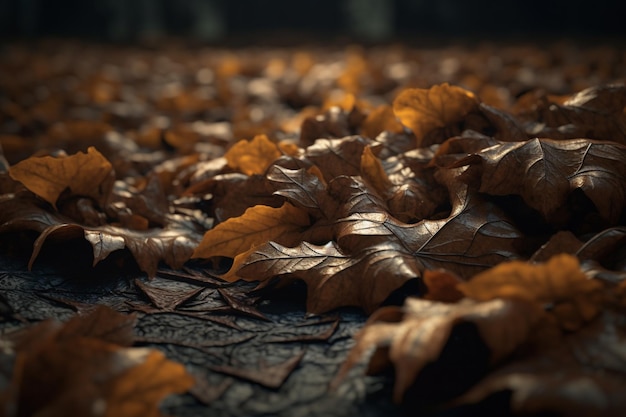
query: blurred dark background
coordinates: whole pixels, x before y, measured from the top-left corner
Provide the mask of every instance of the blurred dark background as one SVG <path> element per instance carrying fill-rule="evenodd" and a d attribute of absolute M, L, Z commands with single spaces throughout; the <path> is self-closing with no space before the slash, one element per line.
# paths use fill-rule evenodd
<path fill-rule="evenodd" d="M 540 37 L 547 36 L 570 37 L 625 37 L 626 25 L 619 1 L 609 0 L 582 1 L 578 0 L 433 0 L 166 0 L 0 0 L 0 34 L 3 38 L 78 37 L 115 41 L 141 41 L 173 36 L 208 42 L 221 42 L 232 40 L 254 42 L 265 39 L 294 43 L 305 38 L 312 40 L 343 39 L 378 42 L 392 40 L 403 40 L 418 36 L 483 36 Z"/>

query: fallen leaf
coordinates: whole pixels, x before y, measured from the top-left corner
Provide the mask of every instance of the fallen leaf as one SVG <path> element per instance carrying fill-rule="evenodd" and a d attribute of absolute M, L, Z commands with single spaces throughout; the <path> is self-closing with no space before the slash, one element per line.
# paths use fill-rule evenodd
<path fill-rule="evenodd" d="M 479 382 L 455 403 L 477 403 L 498 392 L 510 391 L 510 410 L 516 414 L 556 413 L 563 416 L 613 416 L 623 414 L 626 410 L 626 402 L 622 394 L 625 381 L 626 362 L 623 315 L 612 312 L 607 312 L 579 332 L 568 335 L 557 343 L 544 347 L 540 350 L 532 350 L 527 354 L 500 367 Z"/>
<path fill-rule="evenodd" d="M 181 364 L 169 361 L 161 352 L 145 349 L 123 347 L 132 344 L 132 328 L 135 322 L 135 315 L 123 315 L 103 306 L 99 306 L 85 316 L 77 316 L 63 325 L 50 320 L 23 330 L 12 337 L 18 356 L 11 383 L 17 386 L 16 393 L 18 397 L 13 399 L 16 415 L 38 415 L 61 416 L 71 414 L 133 417 L 138 416 L 161 416 L 158 407 L 161 400 L 172 393 L 181 393 L 193 386 L 193 380 Z"/>
<path fill-rule="evenodd" d="M 435 143 L 428 140 L 428 135 L 436 129 L 443 128 L 448 125 L 462 121 L 467 114 L 478 109 L 479 102 L 473 93 L 457 86 L 452 86 L 447 83 L 439 84 L 426 89 L 419 89 L 415 88 L 403 90 L 395 99 L 393 103 L 393 112 L 403 125 L 409 127 L 417 137 L 417 146 L 422 147 Z"/>
<path fill-rule="evenodd" d="M 382 164 L 372 151 L 372 147 L 368 145 L 364 149 L 361 159 L 361 174 L 365 181 L 369 182 L 377 193 L 378 192 L 380 196 L 387 197 L 392 191 L 393 185 L 389 179 L 385 170 L 384 169 Z"/>
<path fill-rule="evenodd" d="M 470 169 L 466 175 L 470 177 L 476 174 L 480 179 L 480 191 L 494 195 L 519 194 L 529 206 L 537 210 L 546 218 L 553 216 L 564 203 L 569 194 L 579 187 L 594 204 L 601 215 L 614 224 L 618 221 L 626 202 L 626 183 L 622 180 L 626 174 L 626 146 L 612 142 L 583 139 L 556 141 L 548 139 L 534 139 L 522 142 L 499 143 L 457 162 L 455 166 L 470 165 Z"/>
<path fill-rule="evenodd" d="M 114 175 L 112 166 L 94 147 L 90 147 L 86 154 L 81 152 L 71 156 L 55 158 L 50 156 L 29 158 L 9 168 L 9 173 L 11 177 L 25 185 L 28 189 L 55 207 L 59 197 L 65 189 L 69 189 L 72 194 L 91 197 L 103 207 L 112 190 Z"/>
<path fill-rule="evenodd" d="M 333 241 L 321 246 L 304 242 L 293 248 L 286 247 L 274 242 L 269 242 L 253 249 L 246 257 L 242 265 L 235 270 L 236 276 L 247 280 L 266 280 L 278 276 L 286 280 L 301 279 L 307 283 L 307 311 L 316 314 L 322 313 L 344 306 L 358 306 L 371 313 L 394 291 L 410 280 L 419 277 L 419 270 L 417 262 L 412 256 L 397 249 L 393 244 L 382 242 L 349 255 L 342 252 Z"/>
<path fill-rule="evenodd" d="M 225 155 L 228 164 L 231 168 L 239 170 L 247 175 L 259 174 L 263 174 L 270 165 L 275 160 L 282 154 L 280 150 L 276 144 L 268 139 L 266 135 L 263 134 L 255 136 L 251 141 L 242 140 L 235 144 Z"/>
<path fill-rule="evenodd" d="M 208 258 L 222 256 L 233 258 L 237 255 L 248 250 L 252 247 L 270 240 L 288 237 L 296 233 L 309 224 L 308 214 L 288 203 L 277 209 L 260 205 L 249 208 L 242 216 L 229 219 L 206 232 L 202 240 L 193 253 L 192 258 Z"/>
<path fill-rule="evenodd" d="M 204 289 L 202 287 L 189 290 L 181 293 L 181 291 L 177 290 L 162 288 L 147 284 L 135 278 L 135 284 L 149 299 L 152 304 L 158 309 L 166 311 L 174 311 L 180 306 L 193 298 Z"/>
<path fill-rule="evenodd" d="M 423 282 L 427 289 L 424 299 L 443 302 L 456 302 L 460 300 L 464 297 L 464 294 L 459 290 L 458 285 L 462 283 L 462 279 L 449 271 L 442 269 L 436 270 L 425 270 L 423 274 Z"/>
<path fill-rule="evenodd" d="M 151 416 L 157 417 L 162 415 L 156 406 L 167 396 L 174 393 L 182 393 L 193 387 L 194 379 L 185 369 L 184 365 L 168 360 L 160 351 L 152 350 L 141 363 L 127 370 L 115 378 L 107 388 L 108 400 L 106 404 L 106 411 L 105 416 L 109 417 L 118 416 L 130 417 Z"/>
<path fill-rule="evenodd" d="M 534 301 L 541 305 L 546 305 L 550 313 L 554 315 L 562 327 L 569 330 L 576 330 L 585 323 L 590 321 L 600 313 L 603 301 L 602 294 L 603 286 L 601 282 L 588 278 L 581 269 L 578 259 L 572 255 L 563 254 L 552 257 L 546 264 L 531 264 L 520 261 L 505 262 L 475 276 L 470 281 L 460 284 L 456 287 L 467 296 L 480 301 L 485 301 L 500 298 L 517 298 L 528 301 Z"/>
<path fill-rule="evenodd" d="M 376 138 L 381 132 L 386 131 L 393 133 L 402 133 L 404 129 L 402 125 L 396 117 L 391 106 L 387 105 L 381 105 L 369 113 L 363 123 L 361 128 L 364 136 L 371 138 Z"/>
<path fill-rule="evenodd" d="M 365 326 L 356 336 L 356 344 L 348 355 L 331 386 L 337 386 L 350 370 L 371 348 L 375 348 L 369 367 L 369 373 L 378 372 L 393 364 L 395 371 L 393 398 L 396 403 L 404 402 L 406 393 L 427 365 L 438 361 L 450 359 L 441 357 L 446 345 L 455 342 L 454 338 L 455 330 L 469 323 L 476 327 L 476 333 L 469 333 L 471 338 L 478 338 L 487 350 L 466 351 L 468 355 L 473 354 L 478 357 L 464 357 L 463 361 L 476 361 L 479 368 L 473 369 L 474 375 L 468 375 L 469 371 L 459 369 L 457 373 L 465 372 L 470 381 L 464 382 L 471 384 L 486 373 L 489 366 L 493 366 L 510 355 L 531 336 L 533 330 L 543 317 L 543 312 L 535 304 L 520 300 L 506 299 L 497 299 L 485 302 L 477 302 L 467 299 L 453 304 L 436 302 L 408 297 L 403 307 L 387 307 L 380 309 L 369 318 Z M 437 391 L 437 399 L 432 397 L 431 401 L 441 400 L 443 396 L 454 396 L 449 386 L 431 387 Z M 465 346 L 476 345 L 476 340 L 464 340 Z M 462 386 L 461 392 L 470 387 Z M 445 378 L 451 378 L 451 374 L 445 374 Z"/>
<path fill-rule="evenodd" d="M 258 369 L 241 368 L 224 365 L 216 366 L 208 366 L 211 370 L 259 384 L 270 389 L 276 389 L 280 388 L 299 363 L 304 356 L 305 350 L 281 363 L 273 365 L 269 365 L 262 358 Z"/>

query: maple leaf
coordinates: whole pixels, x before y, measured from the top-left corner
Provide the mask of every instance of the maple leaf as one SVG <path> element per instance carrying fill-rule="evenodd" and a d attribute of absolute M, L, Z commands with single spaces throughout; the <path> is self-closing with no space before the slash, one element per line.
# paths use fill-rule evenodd
<path fill-rule="evenodd" d="M 79 195 L 91 197 L 103 207 L 113 187 L 114 174 L 112 166 L 95 148 L 90 146 L 86 154 L 81 152 L 71 156 L 57 158 L 49 156 L 41 157 L 33 157 L 20 162 L 9 168 L 9 173 L 13 179 L 19 181 L 34 193 L 56 207 L 57 200 L 65 189 L 69 189 L 73 195 Z"/>
<path fill-rule="evenodd" d="M 282 154 L 280 150 L 276 144 L 268 139 L 265 134 L 255 136 L 251 141 L 242 140 L 236 143 L 225 155 L 228 165 L 232 168 L 237 169 L 247 175 L 258 174 L 263 174 L 269 165 Z"/>
<path fill-rule="evenodd" d="M 599 282 L 588 278 L 581 269 L 577 257 L 565 254 L 552 257 L 546 264 L 535 265 L 520 261 L 506 262 L 474 276 L 469 282 L 461 283 L 456 287 L 466 295 L 480 301 L 484 301 L 501 297 L 508 298 L 518 298 L 549 306 L 550 311 L 564 328 L 571 330 L 575 330 L 583 324 L 593 319 L 601 310 L 603 285 Z"/>
<path fill-rule="evenodd" d="M 286 202 L 279 209 L 260 205 L 249 208 L 242 216 L 229 219 L 206 232 L 201 242 L 194 251 L 192 258 L 208 258 L 221 256 L 233 258 L 237 255 L 248 250 L 252 247 L 266 242 L 270 240 L 282 238 L 288 241 L 304 227 L 310 224 L 307 213 Z"/>
<path fill-rule="evenodd" d="M 624 208 L 626 201 L 626 183 L 622 180 L 626 175 L 626 147 L 613 142 L 598 141 L 583 139 L 556 141 L 548 139 L 533 139 L 529 141 L 502 143 L 492 146 L 457 162 L 457 166 L 470 165 L 470 170 L 465 174 L 466 178 L 476 175 L 480 180 L 480 191 L 494 195 L 519 194 L 529 206 L 539 211 L 547 218 L 554 214 L 565 202 L 568 195 L 575 189 L 581 189 L 597 208 L 600 214 L 613 223 L 617 222 Z"/>
<path fill-rule="evenodd" d="M 506 299 L 497 299 L 485 302 L 477 302 L 467 299 L 457 303 L 450 304 L 412 298 L 407 298 L 403 307 L 384 307 L 372 314 L 365 326 L 355 337 L 356 343 L 338 373 L 331 386 L 336 386 L 369 349 L 376 348 L 370 361 L 368 373 L 377 373 L 392 364 L 395 369 L 395 380 L 393 398 L 395 402 L 403 402 L 405 394 L 414 383 L 421 371 L 429 364 L 439 360 L 446 345 L 453 340 L 455 332 L 469 323 L 476 327 L 477 333 L 472 338 L 478 337 L 488 350 L 487 362 L 482 368 L 473 371 L 478 375 L 465 375 L 471 377 L 472 383 L 484 373 L 489 365 L 495 364 L 507 357 L 528 339 L 533 329 L 543 316 L 542 310 L 535 304 L 520 300 Z M 442 386 L 433 388 L 443 391 L 436 395 L 450 396 L 449 387 Z M 481 356 L 474 358 L 464 358 L 464 360 L 483 361 Z M 463 341 L 469 346 L 472 340 Z"/>
<path fill-rule="evenodd" d="M 396 97 L 393 103 L 393 112 L 403 125 L 409 127 L 416 136 L 418 147 L 427 146 L 436 142 L 428 136 L 433 131 L 461 121 L 471 112 L 476 111 L 479 103 L 474 94 L 460 87 L 452 86 L 447 83 L 439 84 L 426 89 L 405 89 Z"/>

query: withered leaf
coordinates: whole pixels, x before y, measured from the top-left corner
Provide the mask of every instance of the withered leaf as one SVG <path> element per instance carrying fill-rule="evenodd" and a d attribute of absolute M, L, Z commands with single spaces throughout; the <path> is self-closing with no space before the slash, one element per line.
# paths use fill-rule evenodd
<path fill-rule="evenodd" d="M 306 149 L 306 157 L 319 167 L 327 182 L 341 175 L 360 175 L 361 156 L 365 147 L 373 142 L 360 136 L 351 136 L 340 139 L 319 139 L 312 145 Z"/>
<path fill-rule="evenodd" d="M 112 190 L 114 175 L 111 163 L 93 147 L 89 147 L 87 153 L 79 152 L 70 156 L 56 158 L 51 156 L 39 157 L 34 157 L 24 160 L 9 168 L 9 173 L 13 179 L 19 181 L 34 193 L 56 207 L 57 200 L 63 191 L 68 187 L 73 195 L 87 196 L 92 198 L 103 206 Z"/>
<path fill-rule="evenodd" d="M 391 106 L 387 105 L 381 105 L 369 113 L 364 121 L 363 120 L 362 129 L 363 135 L 373 139 L 377 137 L 381 132 L 386 131 L 393 133 L 402 133 L 404 129 L 402 125 L 396 117 Z"/>
<path fill-rule="evenodd" d="M 192 387 L 193 379 L 180 364 L 167 360 L 161 352 L 145 349 L 122 347 L 129 344 L 129 337 L 135 319 L 133 315 L 125 317 L 105 307 L 98 307 L 87 315 L 75 318 L 62 325 L 51 320 L 23 330 L 14 338 L 18 359 L 12 383 L 17 385 L 16 415 L 40 415 L 61 416 L 70 414 L 91 415 L 96 411 L 99 415 L 132 417 L 139 416 L 161 416 L 158 406 L 163 398 L 172 393 L 181 393 Z"/>
<path fill-rule="evenodd" d="M 283 246 L 274 242 L 269 242 L 252 250 L 243 263 L 235 272 L 236 276 L 249 280 L 267 280 L 275 276 L 283 277 L 287 280 L 301 279 L 307 283 L 307 311 L 316 314 L 323 313 L 344 306 L 356 306 L 371 312 L 377 307 L 394 291 L 410 280 L 419 277 L 419 270 L 417 262 L 412 256 L 399 250 L 391 243 L 382 242 L 378 244 L 347 255 L 333 241 L 321 246 L 303 242 L 292 248 Z"/>
<path fill-rule="evenodd" d="M 365 148 L 361 157 L 361 174 L 364 179 L 371 184 L 376 192 L 385 197 L 392 192 L 393 185 L 389 179 L 387 174 L 381 162 L 374 154 L 370 145 L 365 147 Z"/>
<path fill-rule="evenodd" d="M 286 202 L 281 208 L 275 208 L 259 205 L 249 208 L 242 216 L 229 219 L 206 232 L 201 242 L 194 251 L 192 258 L 208 258 L 222 256 L 233 258 L 237 255 L 246 251 L 255 246 L 274 239 L 287 238 L 296 233 L 309 224 L 308 213 Z"/>
<path fill-rule="evenodd" d="M 338 241 L 340 247 L 354 249 L 371 244 L 372 240 L 389 240 L 400 250 L 414 256 L 421 266 L 419 270 L 445 268 L 465 278 L 508 259 L 517 257 L 518 247 L 523 238 L 521 234 L 498 209 L 464 186 L 452 185 L 451 190 L 453 209 L 449 216 L 441 220 L 424 220 L 415 224 L 402 223 L 383 212 L 359 212 L 339 220 Z"/>
<path fill-rule="evenodd" d="M 577 258 L 571 255 L 563 254 L 552 257 L 546 264 L 531 264 L 520 261 L 505 262 L 475 276 L 469 281 L 458 285 L 459 290 L 469 297 L 482 301 L 500 298 L 517 298 L 549 306 L 550 312 L 555 315 L 560 325 L 569 330 L 575 330 L 585 323 L 590 321 L 601 311 L 603 286 L 601 282 L 589 279 L 581 269 Z"/>
<path fill-rule="evenodd" d="M 184 365 L 168 360 L 161 351 L 151 350 L 141 363 L 127 370 L 116 378 L 108 389 L 109 397 L 105 416 L 109 417 L 118 416 L 130 417 L 151 416 L 157 417 L 162 415 L 156 406 L 164 398 L 173 393 L 182 393 L 193 387 L 194 379 L 185 369 Z"/>
<path fill-rule="evenodd" d="M 282 153 L 276 144 L 268 139 L 265 134 L 255 136 L 251 141 L 242 140 L 236 143 L 225 155 L 228 165 L 232 168 L 237 169 L 247 175 L 259 174 L 263 174 L 269 165 L 282 155 Z"/>
<path fill-rule="evenodd" d="M 333 201 L 329 196 L 325 186 L 316 175 L 303 168 L 294 170 L 275 165 L 270 168 L 268 172 L 267 177 L 275 191 L 274 194 L 280 195 L 286 198 L 293 204 L 306 210 L 312 215 L 318 218 L 330 218 L 334 213 Z"/>
<path fill-rule="evenodd" d="M 218 288 L 218 292 L 230 308 L 235 312 L 243 313 L 245 315 L 265 321 L 271 322 L 273 320 L 270 319 L 253 306 L 252 300 L 241 300 L 236 296 L 232 293 L 224 289 Z"/>
<path fill-rule="evenodd" d="M 626 86 L 617 84 L 613 85 L 594 86 L 579 92 L 562 102 L 544 96 L 540 96 L 530 112 L 522 112 L 521 117 L 527 120 L 526 129 L 529 135 L 559 139 L 587 138 L 601 140 L 610 140 L 622 144 L 626 144 L 626 117 L 623 110 L 626 99 Z"/>
<path fill-rule="evenodd" d="M 623 414 L 626 410 L 626 402 L 622 393 L 625 381 L 624 374 L 626 370 L 626 341 L 623 315 L 607 311 L 590 325 L 578 332 L 566 336 L 555 343 L 543 346 L 541 350 L 532 350 L 522 357 L 505 364 L 486 377 L 459 399 L 456 403 L 480 402 L 488 396 L 501 391 L 511 391 L 510 408 L 515 414 L 523 414 L 548 412 L 564 416 L 611 416 Z"/>
<path fill-rule="evenodd" d="M 457 86 L 451 86 L 447 82 L 439 85 L 435 85 L 428 89 L 419 89 L 415 88 L 403 90 L 395 99 L 393 103 L 393 111 L 403 125 L 409 127 L 414 133 L 417 139 L 418 147 L 428 146 L 433 143 L 428 141 L 427 135 L 436 129 L 445 127 L 447 125 L 459 122 L 469 113 L 478 109 L 479 102 L 473 93 Z"/>
<path fill-rule="evenodd" d="M 143 282 L 138 279 L 135 279 L 135 284 L 149 299 L 156 308 L 167 311 L 173 311 L 177 309 L 177 307 L 183 304 L 191 299 L 204 289 L 201 287 L 182 292 L 179 290 L 175 290 L 157 287 Z"/>
<path fill-rule="evenodd" d="M 304 356 L 305 350 L 281 363 L 272 365 L 267 364 L 264 360 L 260 361 L 258 369 L 240 368 L 226 365 L 214 366 L 208 368 L 214 371 L 225 374 L 256 383 L 271 389 L 276 389 L 280 388 L 299 363 Z"/>
<path fill-rule="evenodd" d="M 507 357 L 519 346 L 528 339 L 534 327 L 543 316 L 543 312 L 535 304 L 524 301 L 497 299 L 485 302 L 477 302 L 467 299 L 453 304 L 436 302 L 408 297 L 403 307 L 389 307 L 381 308 L 371 316 L 365 326 L 356 336 L 356 344 L 349 354 L 332 384 L 337 385 L 369 349 L 375 348 L 369 367 L 370 372 L 378 372 L 391 365 L 395 368 L 394 401 L 399 403 L 404 400 L 404 395 L 427 364 L 437 361 L 444 347 L 448 342 L 456 327 L 464 323 L 471 323 L 477 327 L 479 337 L 489 350 L 489 364 L 495 364 Z M 445 386 L 438 389 L 445 391 Z"/>
<path fill-rule="evenodd" d="M 522 196 L 527 205 L 539 211 L 547 218 L 554 214 L 565 202 L 568 195 L 574 190 L 580 188 L 597 208 L 600 214 L 613 223 L 617 222 L 624 209 L 626 201 L 626 182 L 622 180 L 626 175 L 626 146 L 612 142 L 578 139 L 558 141 L 547 139 L 534 139 L 522 142 L 500 143 L 459 161 L 456 166 L 469 164 L 477 171 L 469 170 L 467 175 L 477 175 L 480 179 L 480 191 L 494 195 L 518 194 Z"/>

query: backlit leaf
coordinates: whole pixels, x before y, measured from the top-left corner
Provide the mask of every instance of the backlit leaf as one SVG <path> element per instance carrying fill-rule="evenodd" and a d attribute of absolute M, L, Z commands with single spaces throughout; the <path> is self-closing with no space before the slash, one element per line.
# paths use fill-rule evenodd
<path fill-rule="evenodd" d="M 81 152 L 70 156 L 56 158 L 51 156 L 39 157 L 33 157 L 20 162 L 10 168 L 9 172 L 12 178 L 20 182 L 37 195 L 55 206 L 59 197 L 64 190 L 69 188 L 72 194 L 91 197 L 100 204 L 105 202 L 111 191 L 113 184 L 113 167 L 95 148 L 90 147 L 86 154 Z"/>
<path fill-rule="evenodd" d="M 302 210 L 286 202 L 281 208 L 274 208 L 260 205 L 249 208 L 242 216 L 229 219 L 206 232 L 202 240 L 193 253 L 192 258 L 208 258 L 221 256 L 233 258 L 237 255 L 248 250 L 252 247 L 268 241 L 292 236 L 310 223 L 308 215 Z"/>
<path fill-rule="evenodd" d="M 548 305 L 550 310 L 557 318 L 563 327 L 572 330 L 579 328 L 582 324 L 591 320 L 600 312 L 602 300 L 601 292 L 603 285 L 598 281 L 590 279 L 581 270 L 577 257 L 564 254 L 552 257 L 547 263 L 535 265 L 519 261 L 503 263 L 472 278 L 469 282 L 462 283 L 457 286 L 464 294 L 477 300 L 484 301 L 499 298 L 516 298 Z"/>
<path fill-rule="evenodd" d="M 427 135 L 435 129 L 442 128 L 447 125 L 460 122 L 469 113 L 477 109 L 479 103 L 474 94 L 460 87 L 444 83 L 439 85 L 435 85 L 428 89 L 421 89 L 415 88 L 403 90 L 395 99 L 393 103 L 393 111 L 403 125 L 409 127 L 414 133 L 418 141 L 418 147 L 431 145 L 426 140 Z"/>
<path fill-rule="evenodd" d="M 247 175 L 260 174 L 264 173 L 271 163 L 275 161 L 282 153 L 276 144 L 268 139 L 265 133 L 254 137 L 251 141 L 243 140 L 238 142 L 224 155 L 229 166 L 242 172 Z"/>

